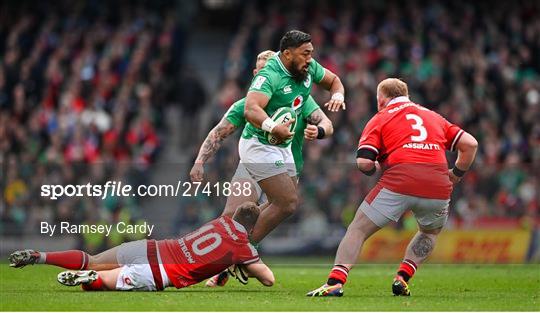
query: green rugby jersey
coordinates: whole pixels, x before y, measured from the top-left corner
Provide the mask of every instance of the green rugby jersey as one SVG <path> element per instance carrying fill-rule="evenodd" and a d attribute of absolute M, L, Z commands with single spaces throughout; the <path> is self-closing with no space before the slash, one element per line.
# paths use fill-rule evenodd
<path fill-rule="evenodd" d="M 311 60 L 308 70 L 307 78 L 301 82 L 296 82 L 280 60 L 279 53 L 267 61 L 264 68 L 259 71 L 257 75 L 253 78 L 249 91 L 261 92 L 269 97 L 269 101 L 264 110 L 269 117 L 278 109 L 282 107 L 291 107 L 299 114 L 299 110 L 305 103 L 311 92 L 313 82 L 318 83 L 322 80 L 325 74 L 324 68 L 314 59 Z M 255 137 L 263 144 L 270 145 L 266 136 L 266 132 L 261 129 L 257 128 L 250 123 L 247 123 L 242 134 L 242 138 L 250 138 Z M 277 145 L 281 147 L 287 147 L 291 142 Z"/>
<path fill-rule="evenodd" d="M 311 95 L 309 95 L 303 106 L 297 112 L 297 117 L 295 133 L 293 137 L 291 148 L 295 163 L 297 174 L 298 177 L 303 169 L 304 160 L 303 159 L 304 130 L 307 126 L 307 119 L 313 112 L 319 108 L 318 104 L 314 100 Z M 238 128 L 244 127 L 247 124 L 244 116 L 245 102 L 245 98 L 237 101 L 230 107 L 225 116 L 226 120 Z"/>

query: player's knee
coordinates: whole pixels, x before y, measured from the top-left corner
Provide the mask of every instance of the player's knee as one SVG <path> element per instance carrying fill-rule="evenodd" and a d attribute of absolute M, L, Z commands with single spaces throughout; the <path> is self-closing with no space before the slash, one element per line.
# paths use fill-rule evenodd
<path fill-rule="evenodd" d="M 278 205 L 284 214 L 291 215 L 295 212 L 297 206 L 298 198 L 296 194 L 297 193 L 289 193 L 282 198 Z"/>
<path fill-rule="evenodd" d="M 348 232 L 354 233 L 354 237 L 358 240 L 362 242 L 366 240 L 369 236 L 363 228 L 361 224 L 362 223 L 354 222 L 354 221 L 348 226 L 347 231 Z"/>
<path fill-rule="evenodd" d="M 424 234 L 430 236 L 436 236 L 441 232 L 443 228 L 441 227 L 437 227 L 433 228 L 429 227 L 419 227 L 419 231 Z"/>

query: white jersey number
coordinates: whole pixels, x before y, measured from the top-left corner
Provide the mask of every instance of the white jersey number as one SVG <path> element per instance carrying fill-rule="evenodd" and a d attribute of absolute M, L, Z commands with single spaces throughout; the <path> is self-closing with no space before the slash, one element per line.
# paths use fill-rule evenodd
<path fill-rule="evenodd" d="M 215 249 L 222 243 L 222 239 L 220 234 L 216 232 L 212 232 L 205 234 L 203 234 L 213 229 L 214 225 L 209 224 L 202 227 L 200 229 L 186 237 L 185 240 L 190 240 L 200 236 L 200 237 L 193 241 L 191 247 L 193 252 L 198 255 L 201 256 L 205 255 L 211 252 Z M 212 240 L 213 242 L 201 249 L 201 245 L 209 241 Z"/>
<path fill-rule="evenodd" d="M 414 120 L 415 124 L 411 125 L 412 129 L 420 131 L 419 135 L 415 136 L 411 136 L 411 140 L 415 142 L 420 142 L 424 141 L 427 137 L 427 131 L 425 127 L 423 126 L 423 122 L 422 118 L 415 114 L 407 114 L 406 117 L 407 120 Z"/>

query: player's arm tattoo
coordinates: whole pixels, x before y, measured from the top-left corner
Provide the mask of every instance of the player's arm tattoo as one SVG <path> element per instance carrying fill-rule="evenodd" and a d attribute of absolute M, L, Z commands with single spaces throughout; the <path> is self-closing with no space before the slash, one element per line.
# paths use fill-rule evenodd
<path fill-rule="evenodd" d="M 198 154 L 197 159 L 198 162 L 202 162 L 204 163 L 218 151 L 221 145 L 222 141 L 230 135 L 235 131 L 237 127 L 228 121 L 224 117 L 208 134 L 201 147 Z"/>
<path fill-rule="evenodd" d="M 422 233 L 419 233 L 419 235 L 415 237 L 414 241 L 412 244 L 412 250 L 415 255 L 420 258 L 425 258 L 430 254 L 434 247 L 434 244 L 430 237 Z"/>
<path fill-rule="evenodd" d="M 333 134 L 333 126 L 332 122 L 320 108 L 318 108 L 309 115 L 306 120 L 308 124 L 310 124 L 322 127 L 324 129 L 325 139 Z"/>
<path fill-rule="evenodd" d="M 324 116 L 324 114 L 320 108 L 312 112 L 306 119 L 309 124 L 317 125 L 323 120 Z"/>

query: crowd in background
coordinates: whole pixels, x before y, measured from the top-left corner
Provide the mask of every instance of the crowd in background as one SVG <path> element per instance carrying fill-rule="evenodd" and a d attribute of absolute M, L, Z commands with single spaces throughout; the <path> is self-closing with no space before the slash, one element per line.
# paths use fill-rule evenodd
<path fill-rule="evenodd" d="M 138 199 L 108 196 L 104 199 L 84 197 L 63 197 L 56 202 L 39 196 L 41 184 L 102 184 L 109 180 L 137 184 L 148 181 L 151 167 L 166 139 L 163 118 L 164 106 L 176 100 L 175 87 L 181 67 L 180 58 L 172 57 L 183 45 L 173 10 L 160 4 L 144 4 L 60 1 L 53 3 L 23 2 L 19 6 L 8 2 L 0 5 L 0 153 L 2 160 L 2 206 L 0 211 L 1 231 L 8 234 L 21 233 L 30 228 L 35 228 L 38 221 L 85 223 L 112 222 L 139 219 Z"/>
<path fill-rule="evenodd" d="M 237 18 L 229 22 L 237 27 L 225 57 L 220 86 L 210 103 L 214 123 L 237 100 L 243 97 L 251 78 L 256 56 L 260 51 L 278 48 L 281 36 L 289 29 L 298 28 L 311 34 L 317 61 L 340 76 L 346 88 L 347 112 L 328 113 L 334 124 L 335 134 L 329 139 L 307 143 L 304 150 L 305 168 L 300 180 L 298 213 L 288 220 L 304 233 L 320 236 L 329 223 L 346 225 L 377 178 L 364 176 L 354 169 L 356 144 L 364 126 L 376 111 L 375 90 L 378 82 L 387 77 L 399 77 L 408 83 L 411 100 L 437 111 L 475 136 L 480 143 L 475 165 L 455 191 L 451 204 L 451 227 L 475 227 L 484 220 L 511 217 L 523 225 L 539 215 L 540 103 L 540 6 L 534 1 L 517 1 L 492 5 L 488 2 L 376 1 L 243 1 Z M 182 2 L 158 1 L 143 3 L 86 1 L 43 3 L 21 1 L 19 5 L 0 3 L 0 142 L 2 201 L 0 205 L 0 232 L 15 234 L 35 225 L 42 220 L 96 223 L 138 218 L 140 214 L 138 198 L 64 198 L 54 202 L 38 196 L 41 184 L 103 183 L 108 180 L 121 180 L 134 184 L 147 182 L 163 145 L 179 145 L 170 141 L 164 120 L 164 107 L 179 102 L 187 118 L 195 120 L 203 112 L 204 91 L 183 64 L 187 32 L 179 23 Z M 224 198 L 181 198 L 176 227 L 199 225 L 222 213 Z M 211 181 L 226 181 L 232 176 L 238 160 L 237 142 L 231 138 L 208 166 L 206 176 Z M 194 154 L 203 137 L 186 131 L 182 136 L 191 143 L 188 153 Z M 315 87 L 312 94 L 321 106 L 328 100 L 329 94 Z M 99 246 L 100 238 L 87 238 Z"/>
<path fill-rule="evenodd" d="M 280 37 L 289 29 L 299 29 L 310 33 L 318 62 L 338 75 L 345 84 L 347 111 L 342 113 L 327 113 L 333 121 L 335 132 L 331 139 L 306 144 L 304 151 L 306 166 L 300 181 L 301 205 L 295 220 L 304 223 L 303 217 L 309 217 L 315 227 L 325 221 L 346 224 L 375 181 L 354 170 L 356 144 L 365 125 L 376 111 L 376 85 L 385 77 L 399 77 L 409 84 L 410 98 L 415 102 L 435 110 L 476 137 L 480 143 L 475 165 L 453 193 L 450 226 L 476 227 L 488 218 L 495 220 L 499 217 L 523 218 L 518 224 L 526 225 L 539 216 L 540 128 L 540 38 L 540 7 L 536 1 L 516 1 L 494 5 L 488 2 L 442 1 L 379 2 L 375 1 L 297 1 L 276 3 L 259 1 L 246 4 L 225 61 L 219 99 L 213 104 L 221 109 L 220 114 L 235 101 L 243 97 L 252 76 L 251 72 L 257 53 L 267 49 L 278 50 Z M 329 94 L 314 87 L 313 95 L 321 107 L 329 98 Z M 226 148 L 218 158 L 236 158 L 235 146 Z M 228 166 L 232 163 L 221 160 L 215 163 Z M 221 165 L 217 171 L 226 172 Z M 456 155 L 450 155 L 451 164 Z"/>

